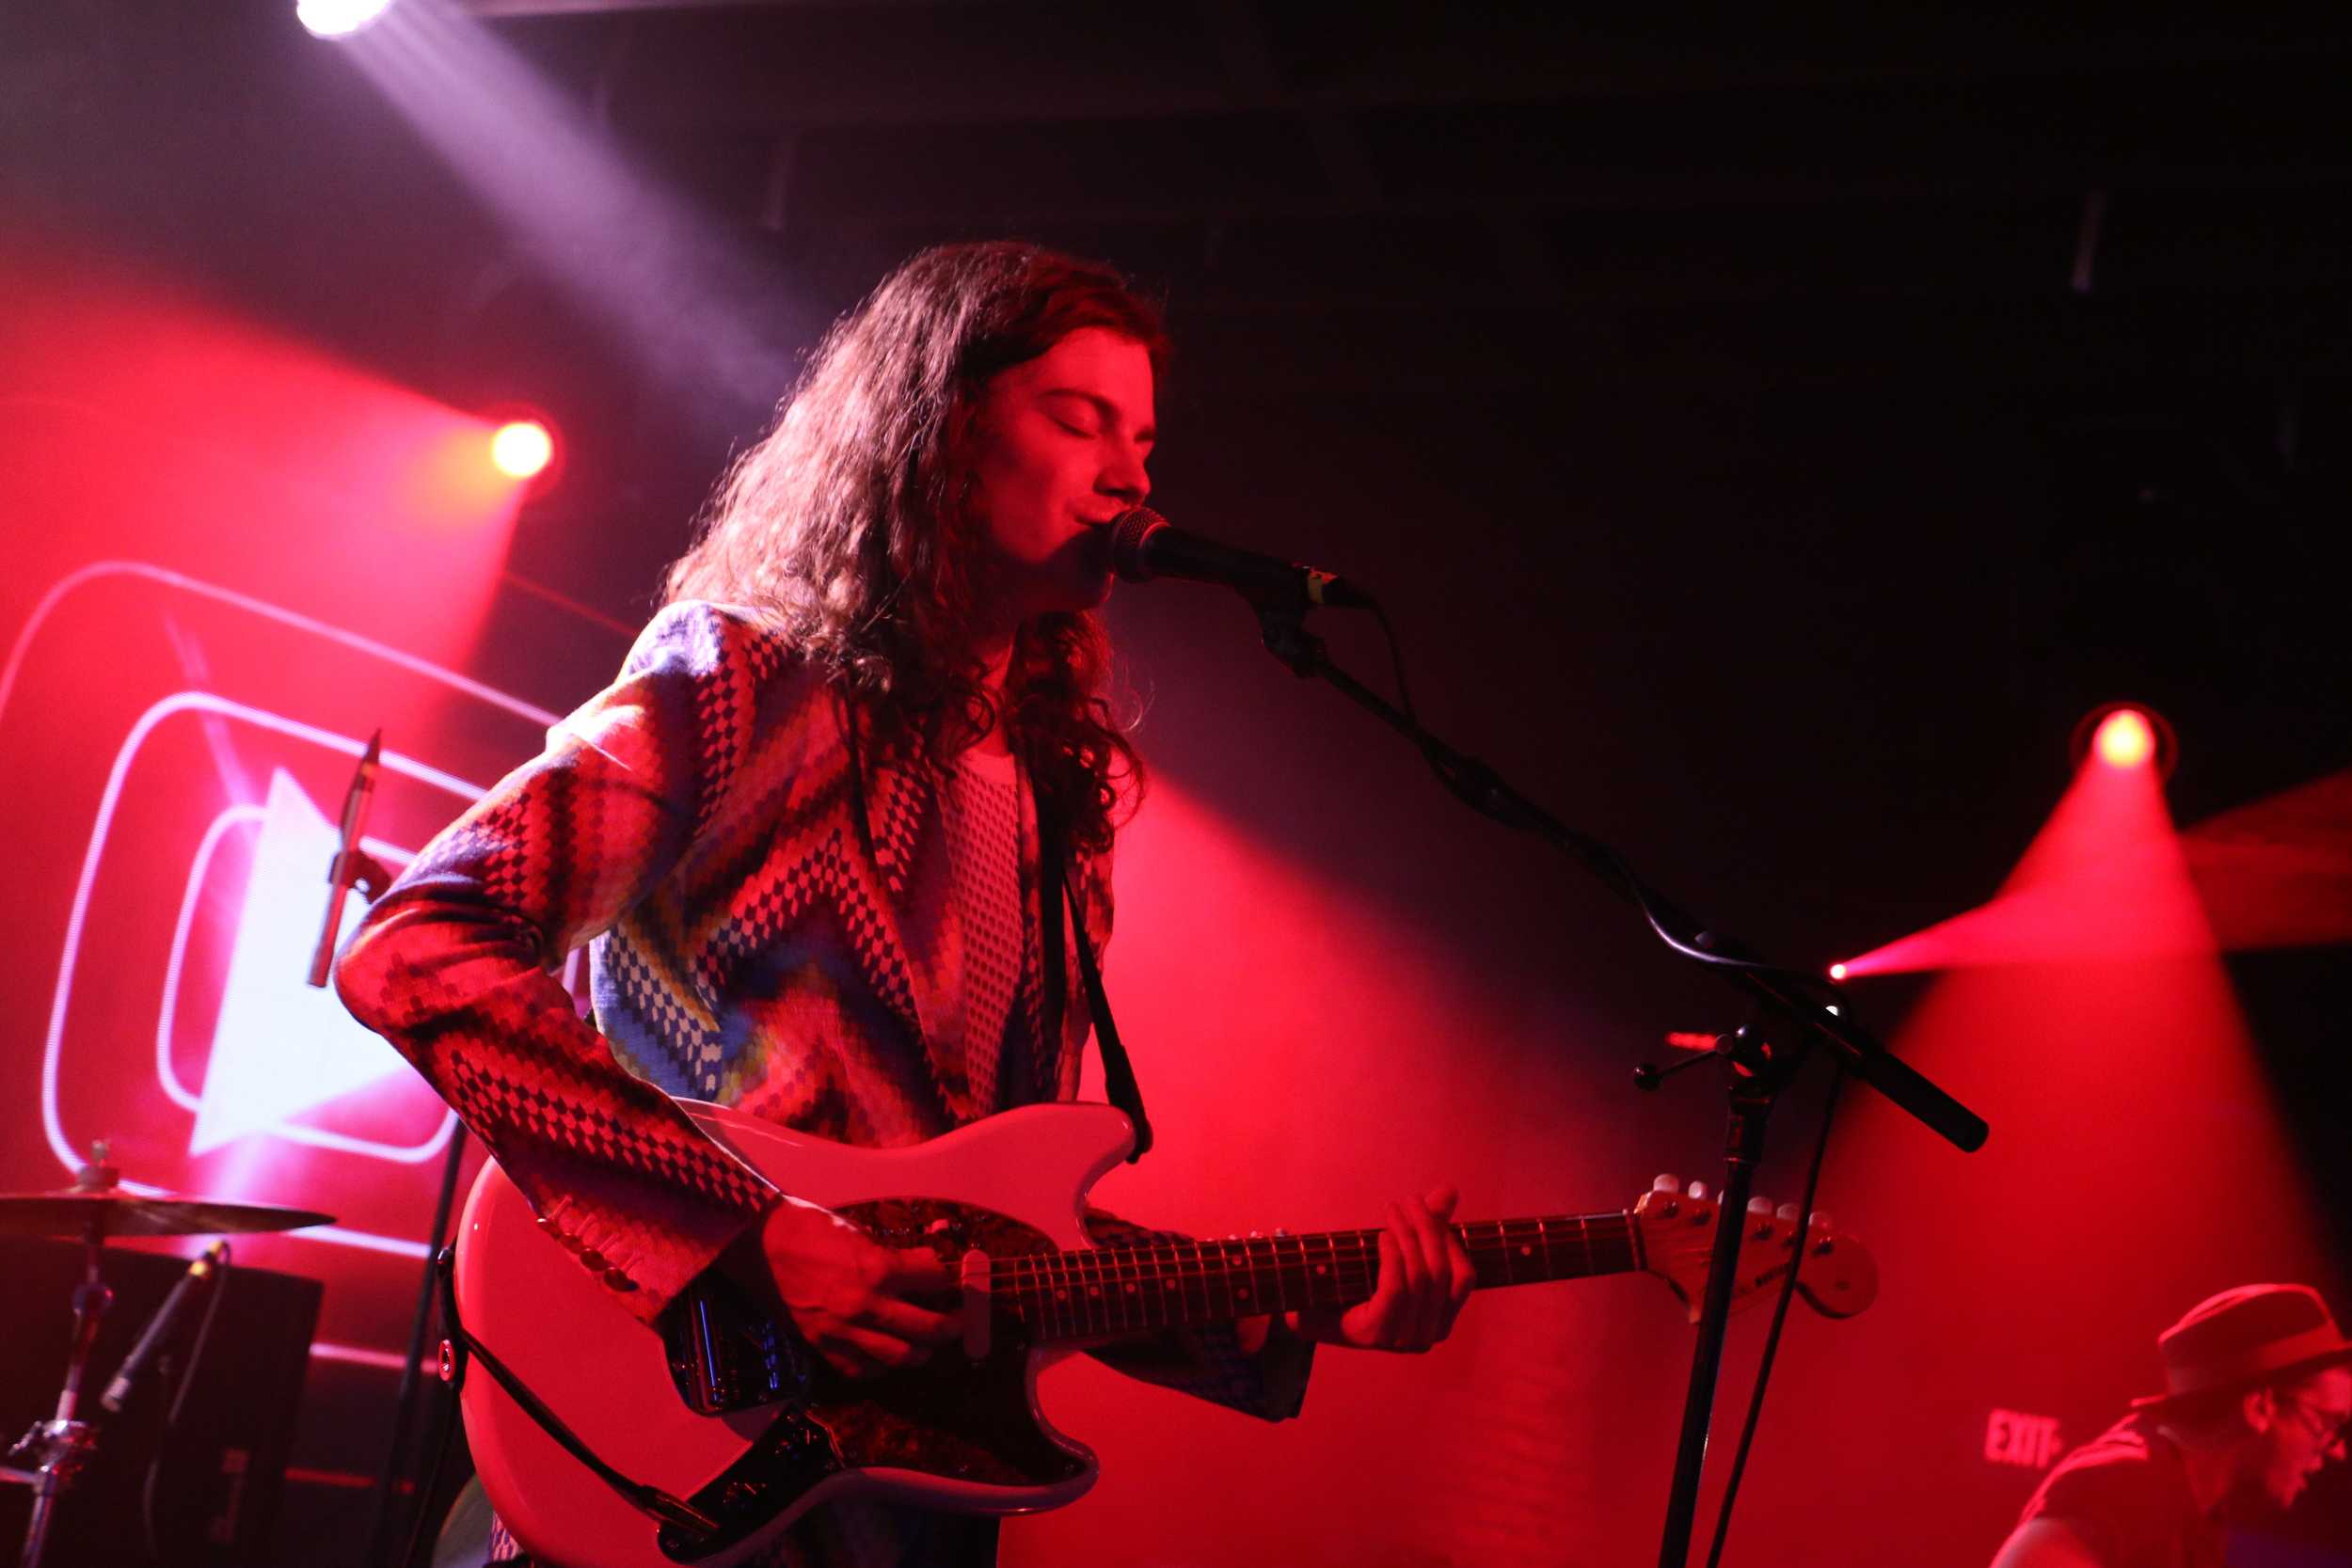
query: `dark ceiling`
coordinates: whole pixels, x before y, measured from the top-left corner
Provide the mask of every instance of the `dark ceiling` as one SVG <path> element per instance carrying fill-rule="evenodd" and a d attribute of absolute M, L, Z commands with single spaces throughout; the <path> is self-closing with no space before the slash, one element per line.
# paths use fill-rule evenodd
<path fill-rule="evenodd" d="M 2333 375 L 2345 371 L 2344 286 L 2352 280 L 2352 25 L 2118 8 L 1867 25 L 1768 15 L 1613 26 L 1556 6 L 1371 6 L 1216 0 L 1184 6 L 915 5 L 535 8 L 492 2 L 501 32 L 714 211 L 754 227 L 779 256 L 848 255 L 852 271 L 945 233 L 1041 230 L 1101 252 L 1144 259 L 1194 319 L 1376 319 L 1390 332 L 1474 318 L 1609 338 L 1642 348 L 1629 358 L 1657 373 L 1879 373 L 1891 356 L 1949 356 L 1978 372 L 2074 382 L 2130 379 L 2146 370 L 2146 322 L 2164 320 L 2170 364 L 2221 373 Z"/>
<path fill-rule="evenodd" d="M 475 0 L 499 37 L 668 179 L 778 261 L 822 257 L 848 277 L 944 233 L 1037 231 L 1148 266 L 1188 313 L 1224 323 L 1315 313 L 1413 325 L 1476 316 L 1668 344 L 1641 361 L 1668 375 L 1692 364 L 1691 337 L 1709 372 L 1875 372 L 1891 356 L 1947 351 L 1987 372 L 2069 380 L 2131 377 L 2146 366 L 2145 319 L 2201 325 L 2166 334 L 2169 363 L 2224 373 L 2342 374 L 2344 291 L 2352 278 L 2352 25 L 2344 13 L 2065 7 L 2056 15 L 1838 22 L 1758 16 L 1611 25 L 1553 6 L 1388 6 L 1233 0 L 1171 6 L 985 3 L 640 5 Z M 372 111 L 271 0 L 178 8 L 93 0 L 10 10 L 6 113 L 36 190 L 153 228 L 158 165 L 204 158 L 215 188 L 297 117 L 317 156 L 404 182 L 396 148 L 348 156 Z"/>

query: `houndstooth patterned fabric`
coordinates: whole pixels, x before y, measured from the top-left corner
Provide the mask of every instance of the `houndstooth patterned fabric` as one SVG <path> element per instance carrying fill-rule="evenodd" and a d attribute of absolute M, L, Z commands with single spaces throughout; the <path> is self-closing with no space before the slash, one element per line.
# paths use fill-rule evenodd
<path fill-rule="evenodd" d="M 614 684 L 551 730 L 548 746 L 435 838 L 362 922 L 336 969 L 345 1004 L 412 1062 L 495 1155 L 550 1230 L 648 1323 L 775 1200 L 771 1187 L 695 1129 L 671 1097 L 710 1099 L 818 1135 L 868 1148 L 917 1143 L 1020 1102 L 1075 1097 L 1088 1022 L 1073 943 L 1061 1030 L 1045 1038 L 1035 813 L 1016 776 L 989 778 L 986 759 L 887 761 L 860 740 L 834 691 L 749 611 L 690 602 L 667 608 L 644 629 Z M 1108 1352 L 1121 1370 L 1273 1418 L 1296 1412 L 1311 1352 L 1279 1333 L 1264 1354 L 1245 1357 L 1225 1330 Z M 985 1562 L 994 1528 L 901 1508 L 818 1509 L 774 1555 L 783 1563 Z M 554 973 L 569 949 L 590 941 L 595 1028 L 580 1020 Z M 1077 875 L 1089 934 L 1099 946 L 1112 926 L 1108 866 L 1096 861 Z M 1120 1223 L 1096 1215 L 1104 1240 L 1116 1245 Z"/>
<path fill-rule="evenodd" d="M 833 690 L 749 612 L 691 602 L 668 608 L 644 631 L 616 683 L 557 726 L 543 755 L 516 770 L 431 842 L 361 924 L 336 972 L 346 1005 L 411 1060 L 490 1148 L 548 1225 L 648 1322 L 773 1200 L 766 1182 L 696 1131 L 670 1097 L 711 1099 L 815 1134 L 870 1148 L 917 1143 L 1017 1102 L 1074 1096 L 1088 1020 L 1072 1006 L 1058 1039 L 1021 1042 L 1038 1070 L 1009 1086 L 995 1073 L 1006 1035 L 1043 1029 L 1037 974 L 1018 977 L 1003 1026 L 976 1053 L 962 1028 L 968 956 L 977 948 L 1002 956 L 1007 911 L 958 897 L 941 768 L 927 760 L 889 763 L 855 743 Z M 579 1020 L 553 973 L 567 950 L 589 940 L 596 1029 Z M 1106 866 L 1087 864 L 1081 874 L 1090 936 L 1100 942 L 1111 922 Z M 1021 927 L 1035 927 L 1035 878 L 1019 875 L 1017 847 L 1010 858 Z"/>

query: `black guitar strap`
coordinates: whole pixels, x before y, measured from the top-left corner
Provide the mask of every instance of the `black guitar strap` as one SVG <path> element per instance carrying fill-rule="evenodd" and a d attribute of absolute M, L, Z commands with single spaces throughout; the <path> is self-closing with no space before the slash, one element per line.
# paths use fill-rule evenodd
<path fill-rule="evenodd" d="M 1041 895 L 1040 904 L 1046 961 L 1044 976 L 1048 1014 L 1057 1041 L 1061 1037 L 1068 1006 L 1063 911 L 1067 909 L 1069 925 L 1077 937 L 1075 945 L 1095 1037 L 1104 1066 L 1105 1087 L 1112 1103 L 1127 1116 L 1135 1129 L 1135 1145 L 1127 1163 L 1136 1163 L 1152 1148 L 1153 1137 L 1132 1065 L 1111 1014 L 1094 948 L 1089 935 L 1059 816 L 1040 794 L 1037 799 L 1041 844 L 1041 875 L 1053 874 L 1058 896 Z M 1052 1085 L 1041 1085 L 1050 1095 Z"/>
<path fill-rule="evenodd" d="M 721 1530 L 722 1525 L 689 1503 L 655 1486 L 632 1481 L 601 1459 L 499 1358 L 472 1336 L 460 1318 L 453 1283 L 453 1252 L 445 1246 L 437 1257 L 436 1265 L 444 1324 L 451 1342 L 452 1365 L 445 1376 L 454 1388 L 460 1386 L 469 1362 L 475 1359 L 542 1430 L 627 1502 L 656 1521 L 705 1538 Z"/>

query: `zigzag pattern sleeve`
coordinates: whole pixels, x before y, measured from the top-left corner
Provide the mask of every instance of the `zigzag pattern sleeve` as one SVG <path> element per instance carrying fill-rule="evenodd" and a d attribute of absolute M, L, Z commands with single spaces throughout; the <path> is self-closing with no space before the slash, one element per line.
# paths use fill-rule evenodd
<path fill-rule="evenodd" d="M 362 922 L 336 968 L 337 988 L 349 1009 L 405 1055 L 481 1139 L 538 1212 L 541 1226 L 603 1277 L 628 1309 L 648 1322 L 775 1200 L 772 1187 L 701 1132 L 667 1096 L 623 1069 L 599 1033 L 580 1019 L 554 973 L 567 950 L 603 930 L 663 879 L 720 805 L 752 738 L 758 676 L 777 659 L 763 633 L 707 605 L 668 608 L 643 632 L 617 682 L 550 732 L 548 746 L 432 840 Z"/>

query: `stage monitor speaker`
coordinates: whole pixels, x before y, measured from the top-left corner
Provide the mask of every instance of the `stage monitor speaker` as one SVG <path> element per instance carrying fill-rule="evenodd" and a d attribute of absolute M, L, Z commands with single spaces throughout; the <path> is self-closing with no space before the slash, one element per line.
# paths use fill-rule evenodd
<path fill-rule="evenodd" d="M 55 1568 L 245 1568 L 266 1561 L 323 1288 L 316 1280 L 232 1265 L 220 1278 L 209 1332 L 191 1361 L 211 1301 L 194 1301 L 116 1417 L 103 1411 L 98 1399 L 187 1262 L 170 1255 L 108 1249 L 103 1277 L 115 1293 L 92 1354 L 79 1415 L 98 1427 L 97 1455 L 56 1502 L 44 1563 Z M 0 1443 L 11 1443 L 33 1423 L 53 1417 L 69 1348 L 72 1296 L 82 1273 L 85 1252 L 75 1243 L 0 1237 Z M 13 1560 L 24 1538 L 30 1500 L 25 1486 L 0 1486 L 0 1552 Z"/>

